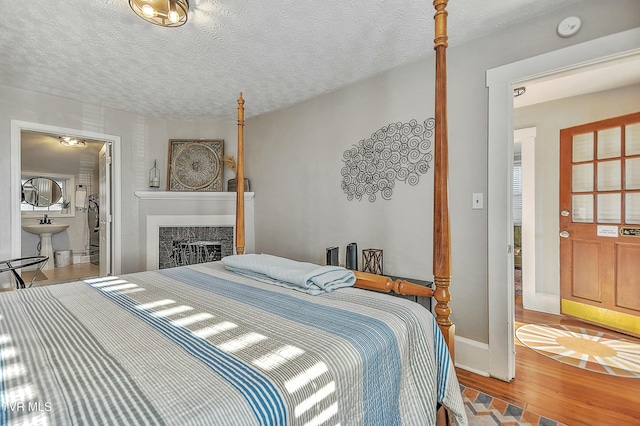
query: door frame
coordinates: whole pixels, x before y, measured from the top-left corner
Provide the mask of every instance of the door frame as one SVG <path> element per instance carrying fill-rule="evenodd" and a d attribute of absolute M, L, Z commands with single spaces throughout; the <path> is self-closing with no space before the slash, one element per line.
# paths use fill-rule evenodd
<path fill-rule="evenodd" d="M 512 380 L 515 376 L 513 257 L 511 252 L 513 245 L 512 212 L 513 122 L 513 89 L 521 82 L 570 70 L 640 52 L 640 27 L 557 50 L 488 70 L 486 74 L 486 84 L 488 88 L 488 171 L 487 192 L 489 203 L 487 207 L 488 213 L 487 277 L 488 287 L 489 342 L 488 372 L 491 376 L 506 381 Z"/>
<path fill-rule="evenodd" d="M 112 210 L 113 214 L 112 233 L 111 269 L 110 274 L 117 275 L 121 273 L 121 157 L 121 138 L 118 136 L 82 130 L 11 119 L 11 147 L 10 151 L 11 159 L 10 166 L 11 186 L 10 190 L 11 202 L 11 250 L 12 258 L 21 257 L 21 215 L 20 204 L 21 196 L 19 191 L 21 179 L 21 134 L 22 130 L 48 133 L 72 135 L 88 139 L 100 140 L 112 143 L 112 167 L 111 192 Z"/>
<path fill-rule="evenodd" d="M 108 214 L 98 215 L 99 225 L 99 254 L 100 276 L 109 275 L 112 270 L 111 264 L 113 260 L 111 255 L 112 251 L 113 237 L 114 233 L 112 223 L 112 184 L 110 163 L 112 163 L 113 151 L 112 142 L 105 142 L 102 147 L 99 153 L 98 165 L 99 183 L 99 207 Z"/>

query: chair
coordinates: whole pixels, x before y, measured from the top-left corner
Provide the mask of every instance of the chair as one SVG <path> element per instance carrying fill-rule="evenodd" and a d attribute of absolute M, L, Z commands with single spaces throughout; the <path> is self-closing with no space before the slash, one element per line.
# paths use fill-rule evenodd
<path fill-rule="evenodd" d="M 20 269 L 32 266 L 36 266 L 37 268 L 36 272 L 33 276 L 28 286 L 28 288 L 32 286 L 43 267 L 50 258 L 47 256 L 29 256 L 31 257 L 26 257 L 7 260 L 0 261 L 0 273 L 11 271 L 16 280 L 16 288 L 21 289 L 26 288 L 25 282 L 16 270 Z"/>

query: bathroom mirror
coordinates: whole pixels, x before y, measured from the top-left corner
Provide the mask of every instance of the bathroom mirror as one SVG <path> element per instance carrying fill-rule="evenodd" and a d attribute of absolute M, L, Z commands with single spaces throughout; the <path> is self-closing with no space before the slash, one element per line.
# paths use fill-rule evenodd
<path fill-rule="evenodd" d="M 48 207 L 60 202 L 63 195 L 62 189 L 59 184 L 50 178 L 42 177 L 35 177 L 25 181 L 22 187 L 22 201 L 35 207 Z"/>

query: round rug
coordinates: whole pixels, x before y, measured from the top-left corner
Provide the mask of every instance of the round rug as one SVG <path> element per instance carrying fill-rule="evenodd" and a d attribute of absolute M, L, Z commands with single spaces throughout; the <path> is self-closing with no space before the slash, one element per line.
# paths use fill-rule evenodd
<path fill-rule="evenodd" d="M 543 355 L 563 363 L 595 372 L 617 376 L 633 378 L 640 378 L 640 344 L 628 340 L 616 338 L 605 333 L 578 327 L 573 327 L 561 325 L 544 325 L 529 324 L 519 327 L 516 331 L 516 336 L 526 346 Z"/>

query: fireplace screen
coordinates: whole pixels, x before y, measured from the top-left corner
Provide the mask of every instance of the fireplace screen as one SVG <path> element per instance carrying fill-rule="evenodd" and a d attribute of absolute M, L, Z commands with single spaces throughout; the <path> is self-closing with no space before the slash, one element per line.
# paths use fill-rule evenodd
<path fill-rule="evenodd" d="M 233 254 L 233 227 L 229 226 L 217 227 L 187 226 L 189 227 L 159 227 L 159 269 L 216 261 L 226 256 Z"/>
<path fill-rule="evenodd" d="M 173 241 L 173 246 L 171 258 L 171 266 L 181 266 L 214 261 L 221 260 L 221 243 L 217 241 L 187 241 Z"/>

